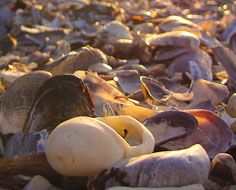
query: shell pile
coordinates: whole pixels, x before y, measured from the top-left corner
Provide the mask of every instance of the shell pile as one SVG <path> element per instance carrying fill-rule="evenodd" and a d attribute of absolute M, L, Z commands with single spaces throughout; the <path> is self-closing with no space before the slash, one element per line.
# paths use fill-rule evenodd
<path fill-rule="evenodd" d="M 81 0 L 33 0 L 0 0 L 0 189 L 48 190 L 79 189 L 91 190 L 118 189 L 146 189 L 153 188 L 162 190 L 183 189 L 207 190 L 236 189 L 236 11 L 236 0 L 206 0 L 168 0 L 164 1 L 158 0 L 103 0 L 99 1 Z"/>

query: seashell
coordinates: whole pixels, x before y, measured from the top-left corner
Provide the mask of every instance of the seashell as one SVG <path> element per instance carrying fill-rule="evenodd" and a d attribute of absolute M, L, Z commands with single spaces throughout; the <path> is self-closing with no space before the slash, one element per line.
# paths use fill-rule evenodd
<path fill-rule="evenodd" d="M 124 185 L 132 187 L 176 187 L 189 185 L 197 183 L 205 183 L 208 177 L 209 172 L 210 168 L 210 161 L 205 150 L 199 145 L 195 145 L 187 149 L 176 151 L 170 151 L 160 152 L 149 154 L 144 155 L 137 157 L 122 160 L 113 165 L 109 170 L 106 170 L 98 175 L 98 176 L 95 180 L 91 180 L 89 184 L 92 188 L 97 189 L 103 189 L 115 186 L 119 186 Z"/>
<path fill-rule="evenodd" d="M 57 172 L 67 176 L 85 176 L 94 175 L 109 167 L 118 161 L 124 158 L 141 155 L 152 152 L 154 147 L 154 139 L 151 133 L 143 125 L 133 118 L 126 116 L 113 116 L 95 119 L 93 118 L 80 116 L 66 121 L 61 124 L 53 130 L 46 142 L 45 150 L 48 161 L 50 164 Z M 137 141 L 139 141 L 139 144 L 135 146 L 131 146 L 121 137 L 127 133 Z"/>
<path fill-rule="evenodd" d="M 139 72 L 140 74 L 141 75 L 146 76 L 150 75 L 150 71 L 143 65 L 134 63 L 128 63 L 124 65 L 117 68 L 118 72 L 120 70 L 135 70 Z"/>
<path fill-rule="evenodd" d="M 31 105 L 33 102 L 37 89 L 47 80 L 51 77 L 51 74 L 47 72 L 43 71 L 39 71 L 35 72 L 29 73 L 15 80 L 8 90 L 4 95 L 1 100 L 0 119 L 0 131 L 2 134 L 6 134 L 20 132 L 23 130 L 24 124 L 31 107 Z"/>
<path fill-rule="evenodd" d="M 157 114 L 158 112 L 155 110 L 154 110 L 144 107 L 136 105 L 125 104 L 121 103 L 114 103 L 110 104 L 114 111 L 119 115 L 130 116 L 141 122 L 142 122 L 148 118 L 152 117 L 152 116 Z"/>
<path fill-rule="evenodd" d="M 53 75 L 57 75 L 67 73 L 72 73 L 78 70 L 87 70 L 93 65 L 99 63 L 107 64 L 108 62 L 106 55 L 101 51 L 98 49 L 88 46 L 81 48 L 77 51 L 70 52 L 68 55 L 64 56 L 49 64 L 44 67 L 44 70 L 50 71 Z"/>
<path fill-rule="evenodd" d="M 229 24 L 228 22 L 227 27 L 222 34 L 222 37 L 226 44 L 228 44 L 233 51 L 236 52 L 236 28 L 235 26 L 236 22 L 236 18 L 234 15 L 234 17 L 230 19 Z"/>
<path fill-rule="evenodd" d="M 119 85 L 122 90 L 125 94 L 130 94 L 136 91 L 141 89 L 140 76 L 140 74 L 135 70 L 120 70 L 115 72 L 115 76 L 113 78 Z"/>
<path fill-rule="evenodd" d="M 181 47 L 192 50 L 195 50 L 199 48 L 200 42 L 199 38 L 195 35 L 189 32 L 185 31 L 170 31 L 172 32 L 161 33 L 163 34 L 150 35 L 146 37 L 145 42 L 150 46 L 174 46 Z"/>
<path fill-rule="evenodd" d="M 210 176 L 212 178 L 217 179 L 221 181 L 221 183 L 226 183 L 235 184 L 236 182 L 236 164 L 234 159 L 231 155 L 224 153 L 218 153 L 214 158 L 211 163 L 211 167 Z"/>
<path fill-rule="evenodd" d="M 158 25 L 161 30 L 165 32 L 169 32 L 175 29 L 180 27 L 184 27 L 198 30 L 199 28 L 199 26 L 193 22 L 190 21 L 179 16 L 172 15 L 167 17 Z"/>
<path fill-rule="evenodd" d="M 81 79 L 73 75 L 58 75 L 47 80 L 38 90 L 36 94 L 25 124 L 24 133 L 30 133 L 46 129 L 50 132 L 52 130 L 60 123 L 73 117 L 80 116 L 80 115 L 87 116 L 93 116 L 93 104 L 88 88 L 84 84 Z"/>
<path fill-rule="evenodd" d="M 207 81 L 211 81 L 213 80 L 212 67 L 212 60 L 210 56 L 205 52 L 204 51 L 199 49 L 199 50 L 194 53 L 193 52 L 189 52 L 181 55 L 175 58 L 173 62 L 171 64 L 166 70 L 166 72 L 169 76 L 173 76 L 173 74 L 177 72 L 184 73 L 188 72 L 190 73 L 193 80 L 202 79 L 209 80 Z"/>
<path fill-rule="evenodd" d="M 207 110 L 195 109 L 197 110 L 186 110 L 187 113 L 192 115 L 197 119 L 198 123 L 198 125 L 197 130 L 194 131 L 185 137 L 163 143 L 161 147 L 170 150 L 177 150 L 189 147 L 195 144 L 201 144 L 204 148 L 208 154 L 209 158 L 214 158 L 215 155 L 221 152 L 226 152 L 229 147 L 231 143 L 232 139 L 232 133 L 230 129 L 228 124 L 222 119 L 218 116 L 212 112 Z"/>
<path fill-rule="evenodd" d="M 108 83 L 108 82 L 96 75 L 92 73 L 84 71 L 77 71 L 73 74 L 76 76 L 82 79 L 84 83 L 88 86 L 91 92 L 94 105 L 95 108 L 94 113 L 97 116 L 104 116 L 103 107 L 104 104 L 109 103 L 124 103 L 133 105 L 133 103 L 126 98 L 122 98 L 126 96 L 116 88 Z"/>
<path fill-rule="evenodd" d="M 228 107 L 227 105 L 227 111 L 232 117 L 236 117 L 236 93 L 233 93 L 229 99 L 227 103 Z"/>
<path fill-rule="evenodd" d="M 163 103 L 169 101 L 169 98 L 171 98 L 178 101 L 188 101 L 192 99 L 193 95 L 192 93 L 186 92 L 182 93 L 178 93 L 171 91 L 168 90 L 163 84 L 156 80 L 146 77 L 142 76 L 140 79 L 144 96 L 147 102 L 151 104 L 158 104 Z"/>
<path fill-rule="evenodd" d="M 142 188 L 138 187 L 133 187 L 117 186 L 109 188 L 106 189 L 109 190 L 136 190 L 134 189 L 139 190 L 191 190 L 189 189 L 194 190 L 204 190 L 205 188 L 200 184 L 192 184 L 194 185 L 190 185 L 178 187 L 164 187 L 156 188 L 140 187 Z"/>
<path fill-rule="evenodd" d="M 198 122 L 195 117 L 185 112 L 179 111 L 164 111 L 153 116 L 144 121 L 144 125 L 151 131 L 155 139 L 155 144 L 157 147 L 160 146 L 165 143 L 174 139 L 182 138 L 182 137 L 186 136 L 191 133 L 197 128 Z"/>
<path fill-rule="evenodd" d="M 99 74 L 108 74 L 112 71 L 112 67 L 110 65 L 103 63 L 97 63 L 92 65 L 91 65 L 88 70 L 94 72 L 98 73 Z"/>
<path fill-rule="evenodd" d="M 229 93 L 229 92 L 228 88 L 224 85 L 213 82 L 208 81 L 201 79 L 198 80 L 193 82 L 192 89 L 194 96 L 192 100 L 192 102 L 204 102 L 209 100 L 210 101 L 212 106 L 214 106 L 221 103 L 228 97 Z"/>
<path fill-rule="evenodd" d="M 133 31 L 134 32 L 140 32 L 142 34 L 147 34 L 156 33 L 157 30 L 153 23 L 150 23 L 149 22 L 140 24 L 134 26 Z"/>
<path fill-rule="evenodd" d="M 171 59 L 181 55 L 188 52 L 189 50 L 185 48 L 168 47 L 166 48 L 161 48 L 161 49 L 156 51 L 155 55 L 154 60 L 159 61 L 163 61 Z"/>
<path fill-rule="evenodd" d="M 0 78 L 1 80 L 8 89 L 14 81 L 24 75 L 25 73 L 20 71 L 8 70 L 4 71 L 6 70 L 0 70 Z"/>
<path fill-rule="evenodd" d="M 151 102 L 151 104 L 161 103 L 161 98 L 162 98 L 167 95 L 168 95 L 169 92 L 168 91 L 161 83 L 153 79 L 146 77 L 141 76 L 143 77 L 140 78 L 142 90 L 146 101 Z"/>
<path fill-rule="evenodd" d="M 111 43 L 115 43 L 117 40 L 122 39 L 133 40 L 133 38 L 128 27 L 119 21 L 112 21 L 104 25 L 98 32 L 98 36 L 96 36 L 101 38 L 101 40 L 106 41 Z"/>
<path fill-rule="evenodd" d="M 235 83 L 234 81 L 236 81 L 236 74 L 235 76 L 236 70 L 236 56 L 234 52 L 226 47 L 222 46 L 218 46 L 212 49 L 214 58 L 224 67 L 229 77 L 229 80 Z"/>
<path fill-rule="evenodd" d="M 54 190 L 59 190 L 59 188 L 57 188 L 51 184 L 48 180 L 43 177 L 39 175 L 35 175 L 37 176 L 34 176 L 31 180 L 23 189 L 24 190 L 33 190 L 38 189 L 45 190 L 43 189 Z"/>

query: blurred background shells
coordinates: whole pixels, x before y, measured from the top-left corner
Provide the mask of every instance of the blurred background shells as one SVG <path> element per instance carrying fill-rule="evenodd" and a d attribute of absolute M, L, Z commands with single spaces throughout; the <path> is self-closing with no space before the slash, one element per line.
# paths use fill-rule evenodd
<path fill-rule="evenodd" d="M 228 189 L 235 189 L 236 129 L 235 99 L 236 87 L 236 33 L 235 0 L 182 1 L 174 0 L 161 1 L 157 0 L 121 0 L 117 1 L 111 0 L 94 1 L 86 0 L 55 0 L 51 1 L 41 0 L 0 0 L 0 188 L 9 189 L 35 189 L 39 188 L 62 189 L 146 188 L 169 189 L 205 189 L 209 190 Z M 120 142 L 126 143 L 130 158 L 122 160 L 123 156 L 112 153 L 108 146 L 114 141 L 108 141 L 101 148 L 105 147 L 102 161 L 111 158 L 114 163 L 107 165 L 94 176 L 85 171 L 86 176 L 64 176 L 72 173 L 55 172 L 48 160 L 50 153 L 55 150 L 61 151 L 62 156 L 68 156 L 65 151 L 80 151 L 82 138 L 91 139 L 95 146 L 84 146 L 84 160 L 89 160 L 87 156 L 92 156 L 97 162 L 100 152 L 94 154 L 93 147 L 100 146 L 96 135 L 91 132 L 70 142 L 67 149 L 62 151 L 63 144 L 60 134 L 58 138 L 61 144 L 50 149 L 49 154 L 45 152 L 47 141 L 55 128 L 75 117 L 86 117 L 90 120 L 101 122 L 115 130 L 114 135 L 119 137 Z M 104 135 L 101 139 L 105 141 L 111 137 L 106 129 L 100 128 Z M 71 161 L 72 157 L 64 160 L 70 162 L 72 169 L 77 169 Z M 72 129 L 68 129 L 68 135 L 76 135 Z M 96 162 L 90 161 L 89 167 Z M 105 156 L 111 153 L 113 157 Z"/>

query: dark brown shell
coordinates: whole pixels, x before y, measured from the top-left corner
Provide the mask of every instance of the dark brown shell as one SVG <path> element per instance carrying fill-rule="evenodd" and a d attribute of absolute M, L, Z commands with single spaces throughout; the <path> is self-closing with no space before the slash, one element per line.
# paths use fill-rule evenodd
<path fill-rule="evenodd" d="M 93 116 L 93 112 L 94 108 L 92 100 L 88 88 L 84 84 L 81 79 L 73 75 L 58 75 L 46 81 L 39 89 L 36 94 L 35 99 L 30 111 L 26 122 L 24 131 L 27 133 L 32 132 L 39 131 L 43 129 L 46 129 L 50 131 L 62 122 L 73 117 L 80 116 Z"/>

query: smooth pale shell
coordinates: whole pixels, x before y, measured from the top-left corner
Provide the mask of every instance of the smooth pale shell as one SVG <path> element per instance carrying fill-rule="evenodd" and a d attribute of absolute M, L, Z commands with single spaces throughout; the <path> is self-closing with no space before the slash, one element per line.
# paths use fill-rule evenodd
<path fill-rule="evenodd" d="M 55 170 L 63 175 L 72 176 L 85 176 L 94 175 L 109 167 L 122 158 L 139 155 L 152 152 L 154 147 L 154 139 L 151 133 L 140 123 L 131 117 L 125 116 L 121 118 L 113 116 L 113 120 L 108 118 L 100 118 L 100 120 L 88 117 L 77 117 L 66 121 L 60 124 L 57 128 L 53 130 L 46 142 L 45 150 L 48 161 Z M 127 125 L 137 126 L 135 129 L 137 133 L 143 138 L 139 139 L 142 143 L 140 145 L 131 147 L 119 134 L 119 128 L 117 120 L 124 119 Z M 114 122 L 111 127 L 106 124 L 110 124 Z M 118 129 L 114 127 L 118 125 Z"/>

